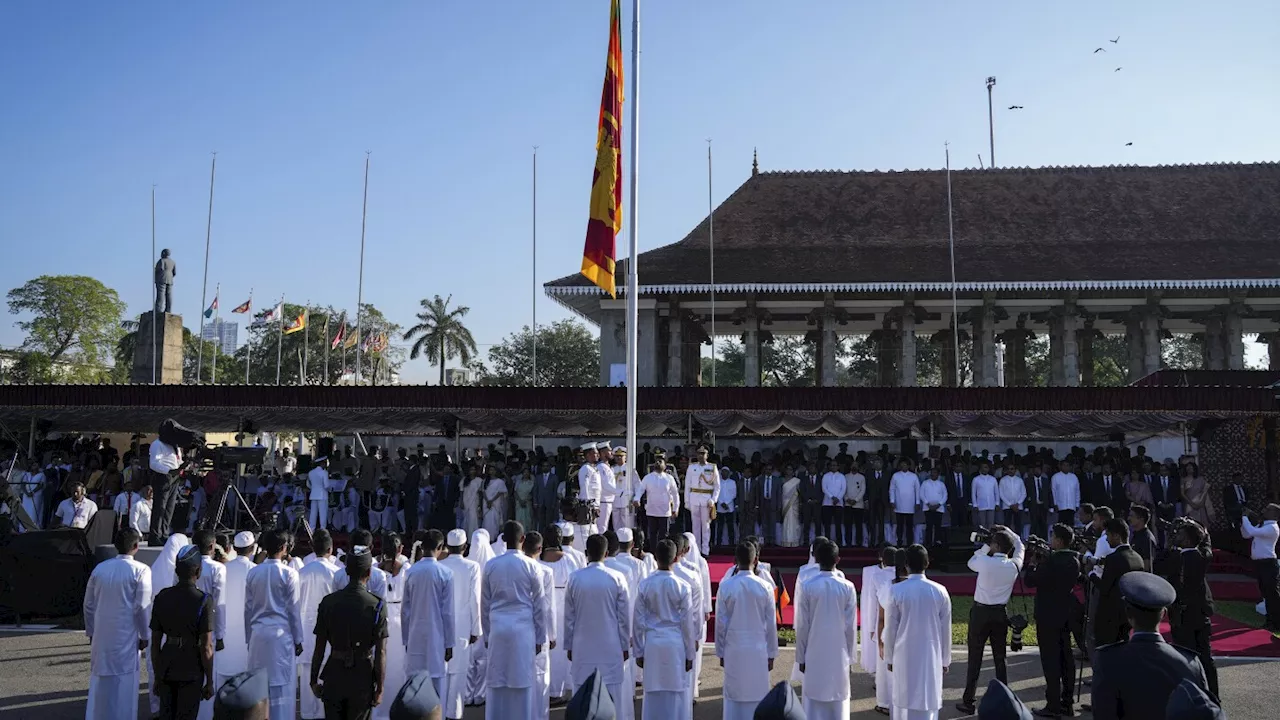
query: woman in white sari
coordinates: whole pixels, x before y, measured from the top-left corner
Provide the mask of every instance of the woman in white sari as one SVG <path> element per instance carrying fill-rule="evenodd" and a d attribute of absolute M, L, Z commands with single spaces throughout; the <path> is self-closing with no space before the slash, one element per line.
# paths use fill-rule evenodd
<path fill-rule="evenodd" d="M 488 479 L 484 488 L 484 510 L 482 526 L 489 532 L 490 536 L 495 537 L 500 535 L 502 525 L 507 521 L 508 489 L 507 482 L 495 468 L 491 465 L 488 470 Z"/>
<path fill-rule="evenodd" d="M 481 500 L 484 494 L 485 481 L 478 468 L 473 469 L 473 474 L 464 487 L 462 497 L 463 521 L 462 528 L 471 537 L 481 526 L 480 520 L 481 514 Z"/>
<path fill-rule="evenodd" d="M 484 703 L 487 690 L 487 646 L 483 641 L 470 646 L 471 662 L 466 678 L 466 688 L 462 695 L 464 705 L 479 705 Z M 482 582 L 485 566 L 495 556 L 491 548 L 490 533 L 481 527 L 470 534 L 471 540 L 465 557 L 479 564 Z M 483 480 L 478 477 L 474 480 L 477 484 Z"/>
<path fill-rule="evenodd" d="M 185 534 L 175 533 L 169 537 L 151 568 L 152 580 L 152 601 L 164 589 L 173 586 L 176 582 L 176 561 L 178 553 L 183 547 L 191 544 L 189 539 Z M 158 716 L 160 712 L 160 699 L 155 693 L 154 670 L 151 661 L 151 654 L 153 650 L 149 648 L 147 652 L 148 660 L 149 698 L 152 716 Z"/>
<path fill-rule="evenodd" d="M 781 545 L 789 547 L 799 547 L 802 543 L 802 529 L 800 519 L 800 503 L 799 494 L 800 478 L 791 476 L 784 484 L 782 488 L 782 509 L 780 514 L 782 518 L 782 536 Z"/>

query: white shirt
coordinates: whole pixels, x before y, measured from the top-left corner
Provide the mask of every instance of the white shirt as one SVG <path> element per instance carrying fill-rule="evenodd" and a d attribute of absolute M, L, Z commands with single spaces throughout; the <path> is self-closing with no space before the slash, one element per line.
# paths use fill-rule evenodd
<path fill-rule="evenodd" d="M 684 663 L 697 657 L 702 618 L 698 608 L 694 605 L 693 592 L 689 584 L 670 571 L 657 570 L 640 583 L 635 604 L 633 637 L 636 657 L 645 659 L 644 684 L 646 692 L 681 692 L 688 686 Z"/>
<path fill-rule="evenodd" d="M 1025 551 L 1022 541 L 1017 535 L 1013 534 L 1014 549 L 1011 557 L 1001 553 L 989 555 L 990 545 L 981 546 L 968 561 L 968 567 L 978 574 L 974 596 L 974 602 L 987 605 L 1003 605 L 1008 602 L 1022 567 Z"/>
<path fill-rule="evenodd" d="M 859 471 L 845 474 L 845 485 L 844 504 L 849 507 L 856 508 L 862 508 L 865 495 L 866 479 Z"/>
<path fill-rule="evenodd" d="M 453 648 L 456 640 L 456 629 L 454 613 L 454 580 L 452 572 L 433 557 L 427 556 L 407 570 L 405 575 L 403 600 L 400 608 L 402 641 L 406 649 L 406 655 L 425 657 L 425 661 L 420 660 L 409 663 L 416 667 L 425 667 L 432 677 L 444 677 L 447 673 L 445 650 Z"/>
<path fill-rule="evenodd" d="M 603 488 L 597 465 L 585 463 L 579 469 L 578 475 L 579 491 L 579 499 L 584 501 L 600 503 L 601 499 Z"/>
<path fill-rule="evenodd" d="M 919 502 L 920 482 L 918 474 L 908 471 L 900 471 L 894 473 L 890 481 L 889 498 L 895 513 L 914 513 Z"/>
<path fill-rule="evenodd" d="M 149 452 L 149 466 L 152 471 L 165 474 L 178 469 L 181 464 L 181 451 L 157 439 L 150 443 Z"/>
<path fill-rule="evenodd" d="M 600 498 L 601 502 L 614 502 L 617 493 L 616 480 L 613 466 L 605 462 L 599 462 L 597 465 L 597 472 L 601 482 L 601 494 Z"/>
<path fill-rule="evenodd" d="M 211 596 L 215 610 L 214 627 L 214 636 L 216 640 L 225 640 L 227 608 L 225 592 L 226 588 L 226 566 L 214 560 L 208 556 L 202 556 L 201 560 L 202 568 L 201 576 L 196 583 L 196 587 Z"/>
<path fill-rule="evenodd" d="M 677 483 L 671 475 L 665 472 L 649 472 L 640 483 L 639 495 L 645 499 L 644 505 L 647 516 L 652 517 L 669 517 L 679 512 L 680 504 L 679 489 Z"/>
<path fill-rule="evenodd" d="M 587 680 L 593 671 L 599 670 L 604 684 L 621 683 L 623 675 L 623 651 L 629 651 L 631 634 L 630 600 L 624 576 L 600 562 L 593 562 L 570 575 L 565 594 L 565 649 L 572 653 L 571 671 L 574 687 L 579 686 Z"/>
<path fill-rule="evenodd" d="M 386 599 L 390 576 L 375 564 L 371 569 L 370 577 L 365 588 L 380 599 Z M 330 592 L 335 592 L 344 588 L 349 585 L 350 581 L 345 565 L 341 565 L 334 576 Z"/>
<path fill-rule="evenodd" d="M 1026 488 L 1022 479 L 1015 475 L 1006 475 L 999 480 L 999 494 L 1002 508 L 1008 509 L 1015 505 L 1021 509 L 1026 501 Z"/>
<path fill-rule="evenodd" d="M 821 485 L 823 493 L 823 506 L 839 506 L 843 501 L 844 494 L 846 489 L 846 481 L 845 477 L 841 472 L 826 472 L 821 479 Z"/>
<path fill-rule="evenodd" d="M 83 603 L 84 631 L 91 641 L 90 670 L 92 675 L 103 676 L 127 675 L 139 671 L 138 641 L 149 640 L 149 618 L 152 599 L 150 568 L 129 556 L 119 556 L 96 565 L 89 578 Z"/>
<path fill-rule="evenodd" d="M 819 702 L 833 702 L 850 698 L 850 666 L 856 662 L 858 645 L 857 630 L 857 591 L 852 583 L 833 572 L 824 572 L 819 569 L 805 580 L 803 592 L 797 586 L 799 602 L 796 608 L 795 626 L 796 636 L 796 663 L 805 665 L 803 692 L 806 697 Z"/>
<path fill-rule="evenodd" d="M 298 573 L 281 560 L 269 559 L 250 570 L 246 578 L 244 617 L 246 643 L 249 648 L 249 669 L 265 669 L 268 674 L 268 685 L 289 685 L 296 675 L 295 655 L 292 646 L 302 644 L 305 636 L 300 613 Z M 270 639 L 275 632 L 276 643 L 254 645 L 254 632 L 265 632 Z"/>
<path fill-rule="evenodd" d="M 479 563 L 459 555 L 450 555 L 438 563 L 452 573 L 454 634 L 453 657 L 448 663 L 450 674 L 465 674 L 469 668 L 471 655 L 470 638 L 474 636 L 479 640 L 482 635 L 480 619 L 481 580 L 482 574 Z"/>
<path fill-rule="evenodd" d="M 310 470 L 307 475 L 309 490 L 308 498 L 313 501 L 318 500 L 327 500 L 328 483 L 330 478 L 328 471 L 322 467 L 315 467 Z"/>
<path fill-rule="evenodd" d="M 1060 510 L 1077 510 L 1080 502 L 1080 486 L 1078 477 L 1073 473 L 1058 472 L 1051 477 L 1051 486 L 1053 506 Z"/>
<path fill-rule="evenodd" d="M 247 670 L 248 654 L 245 639 L 244 614 L 238 610 L 244 606 L 246 593 L 247 575 L 256 565 L 247 557 L 238 555 L 226 563 L 226 577 L 225 594 L 227 607 L 233 611 L 227 613 L 227 623 L 224 649 L 216 654 L 217 674 L 229 676 Z M 314 628 L 314 622 L 310 628 L 304 626 L 304 635 L 309 635 Z"/>
<path fill-rule="evenodd" d="M 928 505 L 937 505 L 939 511 L 947 504 L 948 498 L 948 493 L 945 484 L 939 479 L 927 479 L 921 483 L 920 490 L 920 501 L 926 510 L 930 509 Z"/>
<path fill-rule="evenodd" d="M 1242 518 L 1241 533 L 1244 538 L 1251 539 L 1251 558 L 1256 560 L 1261 559 L 1277 559 L 1276 547 L 1277 541 L 1280 536 L 1280 528 L 1275 520 L 1264 520 L 1261 526 L 1254 526 L 1247 516 Z"/>
<path fill-rule="evenodd" d="M 339 568 L 337 562 L 329 556 L 304 563 L 302 570 L 298 571 L 300 608 L 300 614 L 304 635 L 303 639 L 304 653 L 299 659 L 303 662 L 310 662 L 315 640 L 314 630 L 318 616 L 318 608 L 322 599 L 332 591 L 333 579 Z"/>
<path fill-rule="evenodd" d="M 689 463 L 686 472 L 684 497 L 686 505 L 690 507 L 701 506 L 712 506 L 716 503 L 720 489 L 720 479 L 718 468 L 712 463 Z"/>
<path fill-rule="evenodd" d="M 511 552 L 493 559 L 483 566 L 481 601 L 481 625 L 488 651 L 488 666 L 487 679 L 489 687 L 512 688 L 535 687 L 535 646 L 546 644 L 548 636 L 547 628 L 552 619 L 546 614 L 545 585 L 534 561 L 520 552 Z"/>
<path fill-rule="evenodd" d="M 59 505 L 55 514 L 61 521 L 62 525 L 82 529 L 86 527 L 98 510 L 96 503 L 86 497 L 77 504 L 70 498 L 64 499 Z"/>
<path fill-rule="evenodd" d="M 768 660 L 775 658 L 778 652 L 778 635 L 772 586 L 753 574 L 738 573 L 720 585 L 716 596 L 715 629 L 716 635 L 715 652 L 724 663 L 724 694 L 727 700 L 742 702 L 761 700 L 770 689 Z"/>
<path fill-rule="evenodd" d="M 731 478 L 722 478 L 720 494 L 717 503 L 718 512 L 727 513 L 735 512 L 737 491 L 737 484 L 735 480 Z"/>
<path fill-rule="evenodd" d="M 915 574 L 890 588 L 888 606 L 885 613 L 884 648 L 886 664 L 895 666 L 892 693 L 893 710 L 936 712 L 941 709 L 943 672 L 951 663 L 951 598 L 943 586 L 926 578 L 923 574 Z"/>
<path fill-rule="evenodd" d="M 623 507 L 629 506 L 634 499 L 632 483 L 625 464 L 613 466 L 612 469 L 616 494 L 614 499 L 616 505 Z"/>
<path fill-rule="evenodd" d="M 975 509 L 980 511 L 995 510 L 999 502 L 999 496 L 998 483 L 995 477 L 988 474 L 979 474 L 972 479 L 971 489 L 972 504 Z"/>
<path fill-rule="evenodd" d="M 127 526 L 142 532 L 149 532 L 149 522 L 145 525 L 140 524 L 138 515 L 143 502 L 142 496 L 135 492 L 127 491 L 118 494 L 112 504 L 112 508 L 119 518 L 127 519 Z M 147 513 L 149 519 L 149 509 Z"/>

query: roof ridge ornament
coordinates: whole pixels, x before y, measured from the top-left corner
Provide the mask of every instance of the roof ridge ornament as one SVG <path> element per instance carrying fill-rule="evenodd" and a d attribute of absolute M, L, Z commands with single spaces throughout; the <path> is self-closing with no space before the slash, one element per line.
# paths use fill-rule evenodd
<path fill-rule="evenodd" d="M 753 177 L 758 175 L 759 171 L 758 162 L 758 153 L 757 148 L 753 147 L 753 151 L 752 170 L 751 174 Z"/>

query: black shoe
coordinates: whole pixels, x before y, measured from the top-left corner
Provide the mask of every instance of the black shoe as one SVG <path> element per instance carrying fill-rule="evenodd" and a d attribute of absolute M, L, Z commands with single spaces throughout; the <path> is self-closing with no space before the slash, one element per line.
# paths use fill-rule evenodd
<path fill-rule="evenodd" d="M 962 701 L 956 704 L 955 708 L 965 715 L 972 715 L 976 713 L 976 706 L 971 702 L 962 700 Z"/>
<path fill-rule="evenodd" d="M 1092 712 L 1092 708 L 1091 704 L 1087 703 L 1081 703 L 1079 707 L 1081 711 L 1086 712 Z"/>
<path fill-rule="evenodd" d="M 1066 705 L 1060 713 L 1060 717 L 1075 717 L 1076 713 L 1071 705 Z"/>
<path fill-rule="evenodd" d="M 1062 712 L 1056 708 L 1046 706 L 1044 707 L 1033 710 L 1033 714 L 1038 717 L 1049 718 L 1058 718 L 1062 716 Z"/>

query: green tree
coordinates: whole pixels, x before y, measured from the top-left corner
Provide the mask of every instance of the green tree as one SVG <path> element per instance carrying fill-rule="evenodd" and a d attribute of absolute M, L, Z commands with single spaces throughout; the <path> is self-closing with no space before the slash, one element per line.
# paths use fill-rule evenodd
<path fill-rule="evenodd" d="M 8 293 L 9 310 L 13 314 L 29 314 L 30 319 L 17 322 L 17 326 L 28 334 L 21 348 L 25 351 L 38 353 L 47 360 L 46 381 L 56 375 L 59 379 L 71 381 L 99 381 L 109 370 L 106 362 L 112 355 L 117 341 L 123 332 L 120 323 L 126 308 L 116 292 L 90 276 L 61 276 L 41 276 Z"/>
<path fill-rule="evenodd" d="M 345 319 L 348 324 L 344 337 L 352 337 L 355 322 L 354 315 L 330 307 L 324 308 L 312 307 L 308 313 L 307 326 L 304 330 L 282 335 L 279 320 L 249 326 L 247 342 L 237 350 L 234 360 L 236 369 L 225 382 L 239 383 L 244 381 L 246 358 L 249 363 L 249 382 L 257 384 L 275 384 L 278 357 L 281 384 L 326 384 L 336 384 L 345 376 L 354 376 L 356 357 L 355 348 L 344 348 L 345 342 L 333 349 L 332 341 Z M 384 382 L 398 371 L 403 362 L 403 350 L 388 343 L 400 330 L 400 326 L 390 321 L 375 306 L 365 303 L 359 318 L 364 326 L 359 335 L 361 343 L 385 335 L 388 340 L 387 348 L 382 351 L 361 351 L 360 356 L 360 381 L 374 384 Z M 286 328 L 303 313 L 303 305 L 285 304 L 283 316 Z M 219 363 L 218 382 L 223 383 L 223 368 Z M 326 353 L 328 357 L 326 374 Z"/>
<path fill-rule="evenodd" d="M 431 300 L 424 299 L 419 302 L 423 310 L 415 315 L 419 322 L 404 333 L 403 338 L 406 342 L 417 338 L 410 350 L 409 359 L 415 359 L 425 352 L 427 359 L 439 367 L 439 384 L 444 385 L 445 363 L 456 358 L 466 367 L 477 354 L 477 347 L 471 333 L 462 321 L 470 310 L 467 306 L 448 307 L 452 296 L 442 299 L 436 294 Z"/>
<path fill-rule="evenodd" d="M 600 354 L 598 337 L 579 322 L 566 319 L 539 328 L 537 335 L 537 385 L 545 387 L 585 387 L 598 385 Z M 472 367 L 481 373 L 480 380 L 485 384 L 520 386 L 529 385 L 533 369 L 533 334 L 530 327 L 525 326 L 518 332 L 513 333 L 487 352 L 491 370 L 483 365 Z"/>

